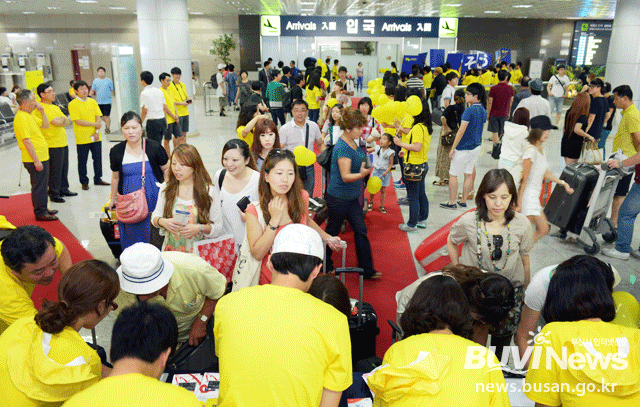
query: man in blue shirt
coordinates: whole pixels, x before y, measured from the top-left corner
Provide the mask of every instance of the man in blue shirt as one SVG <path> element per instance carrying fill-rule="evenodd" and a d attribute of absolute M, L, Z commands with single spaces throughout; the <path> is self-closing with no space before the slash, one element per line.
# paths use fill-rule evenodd
<path fill-rule="evenodd" d="M 449 155 L 451 159 L 449 189 L 450 198 L 448 202 L 439 204 L 444 209 L 456 209 L 458 205 L 463 208 L 467 207 L 466 201 L 473 187 L 475 178 L 475 165 L 480 154 L 483 128 L 487 118 L 486 103 L 486 96 L 483 84 L 473 83 L 466 88 L 465 101 L 469 106 L 464 112 L 461 118 L 461 123 Z M 459 173 L 464 173 L 464 180 L 462 198 L 456 203 L 456 195 L 458 191 L 458 178 Z"/>
<path fill-rule="evenodd" d="M 90 96 L 94 96 L 103 114 L 102 119 L 105 123 L 105 134 L 110 133 L 110 114 L 112 102 L 112 96 L 114 92 L 114 85 L 111 79 L 106 78 L 106 71 L 104 67 L 98 67 L 97 72 L 99 77 L 94 79 L 91 88 Z"/>

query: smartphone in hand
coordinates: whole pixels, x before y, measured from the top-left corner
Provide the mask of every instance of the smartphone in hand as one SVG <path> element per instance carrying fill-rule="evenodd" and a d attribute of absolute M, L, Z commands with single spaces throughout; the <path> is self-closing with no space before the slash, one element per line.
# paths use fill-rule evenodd
<path fill-rule="evenodd" d="M 238 201 L 236 205 L 237 205 L 241 212 L 245 212 L 247 207 L 250 202 L 249 197 L 245 196 L 243 198 Z"/>

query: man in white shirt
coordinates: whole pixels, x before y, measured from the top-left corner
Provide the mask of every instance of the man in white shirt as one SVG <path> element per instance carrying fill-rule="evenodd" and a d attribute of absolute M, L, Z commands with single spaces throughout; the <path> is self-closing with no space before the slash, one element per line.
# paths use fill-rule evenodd
<path fill-rule="evenodd" d="M 293 120 L 287 123 L 280 128 L 279 132 L 281 148 L 289 150 L 293 152 L 297 146 L 302 145 L 312 151 L 314 143 L 322 153 L 326 147 L 322 141 L 321 131 L 316 123 L 307 119 L 308 109 L 308 104 L 303 100 L 298 99 L 292 102 L 292 112 Z M 306 167 L 299 167 L 300 171 L 300 176 L 304 185 L 304 189 L 308 192 L 310 197 L 312 197 L 315 184 L 315 175 L 314 164 Z"/>
<path fill-rule="evenodd" d="M 565 65 L 559 65 L 556 69 L 557 73 L 552 76 L 548 82 L 547 89 L 551 103 L 551 106 L 556 113 L 556 125 L 559 123 L 563 104 L 570 82 L 569 78 L 565 74 Z"/>
<path fill-rule="evenodd" d="M 216 75 L 216 79 L 218 84 L 217 93 L 220 109 L 220 116 L 226 116 L 224 109 L 227 105 L 227 90 L 226 88 L 227 84 L 224 80 L 223 70 L 226 68 L 226 64 L 221 63 L 217 65 L 218 71 Z"/>
<path fill-rule="evenodd" d="M 343 84 L 343 88 L 342 93 L 347 95 L 348 96 L 353 96 L 354 94 L 354 84 L 352 79 L 351 78 L 347 79 L 347 68 L 343 66 L 341 66 L 338 71 L 339 79 Z"/>
<path fill-rule="evenodd" d="M 551 108 L 549 103 L 546 99 L 542 98 L 541 94 L 543 87 L 541 79 L 530 80 L 529 85 L 532 96 L 529 97 L 523 100 L 518 104 L 518 108 L 524 108 L 528 109 L 530 118 L 532 118 L 541 115 L 545 115 L 551 119 Z"/>
<path fill-rule="evenodd" d="M 459 79 L 458 75 L 454 72 L 448 72 L 445 77 L 447 81 L 447 87 L 443 90 L 441 99 L 440 100 L 440 108 L 443 112 L 453 101 L 455 90 L 455 86 L 457 86 Z"/>
<path fill-rule="evenodd" d="M 151 86 L 153 79 L 153 74 L 148 71 L 143 71 L 140 75 L 141 83 L 144 88 L 140 95 L 141 115 L 142 121 L 147 120 L 146 127 L 147 137 L 162 144 L 163 136 L 167 126 L 167 122 L 165 117 L 165 113 L 168 109 L 165 102 L 165 98 L 163 93 L 160 89 Z"/>

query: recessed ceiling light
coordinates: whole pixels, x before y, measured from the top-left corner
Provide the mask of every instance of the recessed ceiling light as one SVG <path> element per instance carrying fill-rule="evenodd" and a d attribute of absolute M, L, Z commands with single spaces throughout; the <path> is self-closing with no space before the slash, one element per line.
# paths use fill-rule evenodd
<path fill-rule="evenodd" d="M 81 3 L 96 3 L 99 1 L 95 0 L 76 0 L 76 2 Z"/>
<path fill-rule="evenodd" d="M 126 7 L 118 7 L 110 6 L 112 7 L 108 7 L 112 10 L 126 10 Z"/>
<path fill-rule="evenodd" d="M 204 12 L 189 12 L 190 15 L 204 15 Z"/>
<path fill-rule="evenodd" d="M 60 9 L 60 7 L 50 6 L 51 7 L 47 7 L 47 9 L 52 10 L 56 10 Z"/>
<path fill-rule="evenodd" d="M 489 11 L 484 11 L 484 13 L 489 14 L 498 14 L 502 12 L 500 11 L 495 11 L 487 10 Z"/>
<path fill-rule="evenodd" d="M 458 7 L 462 6 L 462 4 L 444 4 L 443 7 Z"/>
<path fill-rule="evenodd" d="M 86 15 L 90 14 L 94 14 L 92 12 L 88 12 L 82 11 L 78 13 L 81 14 Z"/>
<path fill-rule="evenodd" d="M 21 13 L 26 14 L 35 14 L 35 12 L 31 11 L 24 11 Z"/>
<path fill-rule="evenodd" d="M 530 8 L 534 6 L 532 5 L 514 5 L 511 7 L 516 8 Z"/>
<path fill-rule="evenodd" d="M 315 7 L 316 3 L 314 2 L 301 2 L 298 4 L 303 5 L 314 5 Z"/>

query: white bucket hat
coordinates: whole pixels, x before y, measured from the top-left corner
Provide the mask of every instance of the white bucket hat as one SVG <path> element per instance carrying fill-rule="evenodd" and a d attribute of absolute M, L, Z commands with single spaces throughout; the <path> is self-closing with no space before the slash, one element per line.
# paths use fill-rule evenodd
<path fill-rule="evenodd" d="M 286 226 L 277 234 L 272 247 L 272 254 L 281 253 L 294 253 L 308 255 L 317 257 L 322 260 L 324 257 L 324 247 L 320 235 L 313 229 L 307 226 L 300 224 L 291 224 Z"/>
<path fill-rule="evenodd" d="M 146 243 L 136 243 L 123 251 L 120 257 L 121 265 L 117 270 L 122 290 L 129 293 L 139 295 L 149 294 L 157 291 L 167 285 L 174 271 L 174 267 L 172 263 L 163 259 L 159 250 L 153 245 Z"/>

